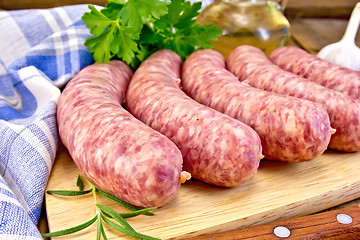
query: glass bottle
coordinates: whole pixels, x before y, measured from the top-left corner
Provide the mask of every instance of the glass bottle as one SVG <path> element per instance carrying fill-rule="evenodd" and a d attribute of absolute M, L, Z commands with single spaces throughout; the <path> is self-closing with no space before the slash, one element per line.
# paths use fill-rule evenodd
<path fill-rule="evenodd" d="M 212 42 L 215 50 L 219 50 L 225 57 L 237 46 L 246 44 L 255 46 L 261 49 L 268 55 L 276 48 L 287 45 L 290 39 L 290 24 L 284 15 L 280 6 L 277 1 L 263 0 L 216 0 L 215 2 L 205 7 L 200 13 L 196 20 L 201 24 L 213 23 L 224 31 L 217 41 Z"/>

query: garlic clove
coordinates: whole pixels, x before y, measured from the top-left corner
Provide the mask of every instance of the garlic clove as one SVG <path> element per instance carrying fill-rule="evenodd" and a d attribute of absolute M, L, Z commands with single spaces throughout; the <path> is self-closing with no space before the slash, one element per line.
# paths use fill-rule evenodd
<path fill-rule="evenodd" d="M 320 50 L 317 56 L 332 63 L 358 71 L 360 70 L 360 49 L 355 43 L 355 37 L 358 30 L 359 25 L 360 21 L 360 2 L 358 2 L 353 10 L 346 29 L 344 35 L 340 41 L 329 45 Z"/>
<path fill-rule="evenodd" d="M 331 44 L 323 48 L 317 55 L 317 56 L 334 64 L 351 69 L 356 71 L 360 71 L 360 48 L 358 47 L 353 43 L 345 43 L 339 42 L 337 43 Z"/>

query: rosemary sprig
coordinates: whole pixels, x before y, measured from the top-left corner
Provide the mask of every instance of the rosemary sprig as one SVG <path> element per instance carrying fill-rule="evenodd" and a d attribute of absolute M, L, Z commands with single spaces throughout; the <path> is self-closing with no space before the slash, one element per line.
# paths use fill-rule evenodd
<path fill-rule="evenodd" d="M 96 189 L 97 193 L 98 193 L 109 200 L 110 200 L 119 205 L 133 211 L 138 211 L 139 209 L 128 203 L 123 201 L 116 197 L 99 189 Z M 154 215 L 154 214 L 147 211 L 142 214 L 147 215 L 151 216 Z"/>
<path fill-rule="evenodd" d="M 54 232 L 48 233 L 42 235 L 43 238 L 61 236 L 71 234 L 82 230 L 90 226 L 95 222 L 97 222 L 97 235 L 96 239 L 100 240 L 102 236 L 104 240 L 108 240 L 104 230 L 103 221 L 111 227 L 125 234 L 139 239 L 150 240 L 161 240 L 158 238 L 156 238 L 136 232 L 125 219 L 143 214 L 151 216 L 155 214 L 148 212 L 157 208 L 155 207 L 151 208 L 139 209 L 134 206 L 123 201 L 116 197 L 97 188 L 90 182 L 86 179 L 77 174 L 76 186 L 80 189 L 78 191 L 66 190 L 50 190 L 46 192 L 50 194 L 55 194 L 65 196 L 77 196 L 86 194 L 93 193 L 94 198 L 95 202 L 96 214 L 93 218 L 86 222 L 82 224 L 66 229 Z M 132 211 L 128 213 L 119 213 L 108 207 L 104 205 L 98 204 L 97 193 L 108 199 L 116 203 L 121 206 L 125 207 Z M 83 180 L 89 184 L 90 188 L 89 190 L 84 190 Z M 117 223 L 113 222 L 110 218 L 116 221 Z"/>

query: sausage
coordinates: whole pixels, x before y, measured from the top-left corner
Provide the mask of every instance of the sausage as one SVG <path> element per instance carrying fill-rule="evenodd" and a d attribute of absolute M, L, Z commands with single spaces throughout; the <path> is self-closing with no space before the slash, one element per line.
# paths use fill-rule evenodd
<path fill-rule="evenodd" d="M 331 130 L 329 117 L 325 109 L 318 104 L 305 100 L 301 99 L 269 92 L 255 88 L 241 82 L 231 73 L 225 69 L 225 59 L 219 52 L 209 49 L 204 50 L 199 50 L 191 54 L 184 62 L 182 73 L 182 86 L 185 93 L 199 102 L 215 109 L 243 122 L 253 128 L 260 135 L 265 158 L 279 160 L 289 162 L 300 162 L 314 159 L 321 155 L 327 148 L 331 135 Z"/>
<path fill-rule="evenodd" d="M 336 65 L 313 55 L 299 48 L 292 46 L 287 46 L 275 50 L 269 55 L 269 59 L 275 64 L 284 69 L 293 73 L 331 89 L 342 92 L 356 99 L 360 99 L 360 72 Z"/>
<path fill-rule="evenodd" d="M 133 72 L 126 64 L 120 61 L 111 61 L 107 64 L 101 64 L 89 65 L 78 73 L 66 86 L 60 97 L 57 112 L 57 120 L 61 139 L 77 166 L 93 181 L 99 186 L 112 194 L 133 205 L 141 207 L 163 206 L 176 196 L 180 185 L 179 180 L 183 162 L 181 153 L 174 143 L 169 139 L 138 120 L 122 107 L 127 87 Z"/>
<path fill-rule="evenodd" d="M 359 126 L 360 116 L 360 111 L 358 101 L 342 93 L 325 87 L 316 83 L 307 80 L 301 77 L 286 71 L 277 66 L 270 61 L 260 49 L 250 46 L 244 45 L 234 49 L 227 59 L 227 68 L 238 77 L 240 81 L 244 81 L 252 86 L 269 91 L 275 92 L 305 99 L 321 104 L 328 111 L 331 126 L 337 130 L 332 136 L 328 148 L 346 152 L 352 152 L 360 150 L 360 130 Z"/>
<path fill-rule="evenodd" d="M 136 71 L 130 83 L 126 96 L 126 107 L 134 116 L 171 139 L 182 152 L 184 162 L 183 169 L 191 173 L 192 177 L 210 184 L 225 187 L 233 187 L 243 183 L 256 173 L 262 153 L 260 138 L 255 131 L 245 124 L 204 105 L 198 103 L 185 94 L 180 87 L 180 72 L 182 60 L 176 53 L 170 50 L 161 50 L 154 53 L 143 62 Z"/>

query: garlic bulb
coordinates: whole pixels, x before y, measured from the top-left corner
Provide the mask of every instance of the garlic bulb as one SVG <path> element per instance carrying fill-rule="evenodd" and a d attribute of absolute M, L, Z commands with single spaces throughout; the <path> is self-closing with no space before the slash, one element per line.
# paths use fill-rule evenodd
<path fill-rule="evenodd" d="M 320 50 L 317 56 L 334 64 L 349 68 L 353 70 L 360 71 L 360 49 L 355 43 L 355 38 L 358 28 L 360 20 L 360 2 L 358 2 L 355 7 L 352 13 L 347 27 L 344 35 L 340 41 L 329 45 Z"/>

